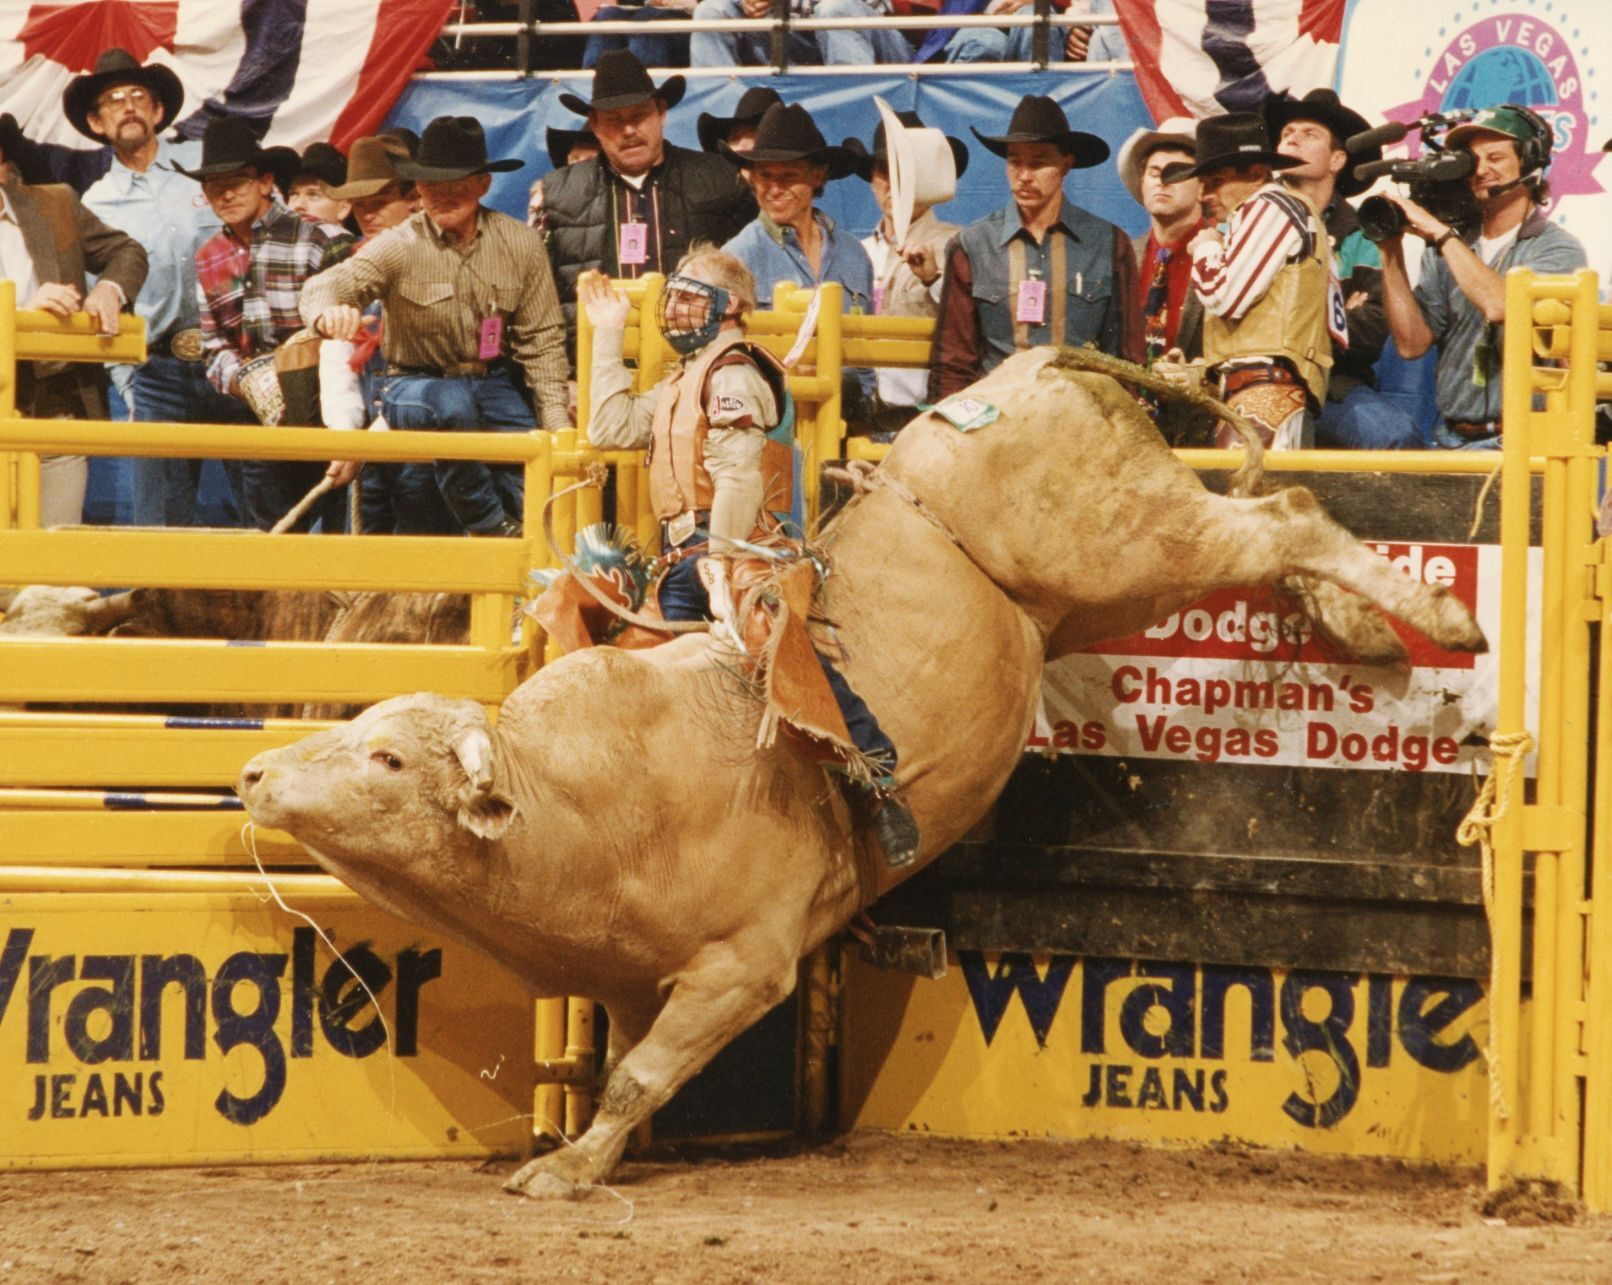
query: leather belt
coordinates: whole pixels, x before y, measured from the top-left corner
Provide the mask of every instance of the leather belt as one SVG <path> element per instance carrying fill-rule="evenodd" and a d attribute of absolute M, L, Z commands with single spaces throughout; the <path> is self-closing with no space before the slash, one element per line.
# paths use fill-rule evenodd
<path fill-rule="evenodd" d="M 1466 439 L 1479 439 L 1499 435 L 1502 426 L 1496 421 L 1468 421 L 1446 420 L 1445 427 L 1452 432 Z"/>
<path fill-rule="evenodd" d="M 475 361 L 457 363 L 442 367 L 408 366 L 395 364 L 389 365 L 389 373 L 396 375 L 435 378 L 480 377 L 506 369 L 506 363 L 500 359 L 490 362 Z"/>
<path fill-rule="evenodd" d="M 1248 387 L 1261 384 L 1300 385 L 1302 381 L 1295 371 L 1283 362 L 1243 364 L 1232 367 L 1222 367 L 1219 372 L 1222 384 L 1221 397 L 1230 396 Z"/>

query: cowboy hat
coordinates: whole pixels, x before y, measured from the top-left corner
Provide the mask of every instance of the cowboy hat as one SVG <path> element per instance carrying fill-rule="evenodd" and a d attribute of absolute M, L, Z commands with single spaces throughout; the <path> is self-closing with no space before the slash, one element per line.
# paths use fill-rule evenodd
<path fill-rule="evenodd" d="M 547 150 L 553 169 L 561 168 L 569 163 L 569 154 L 577 145 L 582 144 L 599 149 L 597 137 L 588 129 L 566 130 L 551 126 L 546 129 Z"/>
<path fill-rule="evenodd" d="M 717 152 L 719 142 L 725 141 L 738 125 L 755 126 L 770 106 L 783 102 L 777 91 L 769 87 L 756 86 L 746 89 L 740 98 L 732 116 L 723 117 L 701 112 L 697 120 L 697 133 L 702 151 Z"/>
<path fill-rule="evenodd" d="M 1346 140 L 1371 128 L 1365 117 L 1343 105 L 1335 92 L 1327 87 L 1310 91 L 1301 100 L 1285 95 L 1274 95 L 1267 99 L 1264 112 L 1269 137 L 1279 141 L 1284 126 L 1295 120 L 1314 121 L 1326 127 L 1332 134 L 1337 148 L 1343 149 Z M 1363 192 L 1371 184 L 1357 179 L 1354 172 L 1359 165 L 1382 159 L 1381 145 L 1366 151 L 1348 154 L 1348 162 L 1336 178 L 1335 189 L 1338 195 L 1347 198 Z"/>
<path fill-rule="evenodd" d="M 302 152 L 290 178 L 293 184 L 306 177 L 314 178 L 328 188 L 340 185 L 346 180 L 347 160 L 338 149 L 328 142 L 315 141 Z"/>
<path fill-rule="evenodd" d="M 843 140 L 842 145 L 852 156 L 853 172 L 865 181 L 870 181 L 875 164 L 888 163 L 888 149 L 885 123 L 883 117 L 876 128 L 870 145 L 865 146 L 859 139 L 849 138 Z M 960 177 L 966 172 L 970 159 L 967 145 L 959 139 L 929 129 L 931 134 L 938 134 L 951 154 L 956 177 Z M 898 122 L 909 130 L 927 130 L 916 111 L 902 111 L 894 113 Z"/>
<path fill-rule="evenodd" d="M 880 116 L 870 153 L 857 139 L 845 139 L 844 148 L 850 154 L 853 171 L 870 182 L 875 164 L 885 165 L 889 199 L 889 213 L 896 245 L 906 241 L 915 212 L 948 202 L 956 195 L 957 178 L 968 163 L 967 146 L 936 129 L 925 127 L 915 112 L 896 113 L 881 96 L 873 97 Z"/>
<path fill-rule="evenodd" d="M 429 182 L 444 182 L 486 173 L 514 171 L 523 167 L 524 161 L 513 159 L 488 160 L 484 131 L 478 118 L 464 116 L 441 116 L 432 120 L 425 128 L 413 158 L 397 158 L 392 166 L 400 179 Z"/>
<path fill-rule="evenodd" d="M 1099 136 L 1071 129 L 1063 111 L 1051 97 L 1027 95 L 1017 104 L 1006 134 L 993 136 L 981 134 L 975 126 L 969 126 L 976 138 L 995 154 L 1005 157 L 1010 144 L 1050 142 L 1073 159 L 1074 168 L 1085 168 L 1097 165 L 1109 157 L 1109 145 Z"/>
<path fill-rule="evenodd" d="M 613 50 L 602 55 L 595 64 L 590 102 L 570 93 L 560 93 L 560 102 L 572 112 L 582 115 L 634 106 L 658 98 L 668 110 L 682 100 L 687 83 L 682 76 L 669 76 L 658 88 L 654 85 L 640 60 L 628 50 Z"/>
<path fill-rule="evenodd" d="M 353 200 L 374 196 L 391 184 L 405 182 L 394 168 L 398 161 L 408 159 L 408 149 L 403 140 L 391 135 L 362 137 L 354 141 L 346 166 L 344 183 L 335 186 L 327 185 L 327 195 L 334 200 Z"/>
<path fill-rule="evenodd" d="M 183 105 L 184 91 L 178 76 L 172 69 L 158 64 L 143 66 L 126 50 L 112 47 L 98 57 L 91 72 L 77 77 L 69 82 L 62 99 L 64 113 L 77 131 L 101 145 L 107 143 L 107 137 L 90 129 L 88 117 L 96 108 L 97 100 L 107 88 L 122 84 L 138 85 L 148 90 L 163 110 L 156 127 L 158 131 L 172 123 Z"/>
<path fill-rule="evenodd" d="M 283 191 L 288 187 L 300 159 L 293 149 L 281 146 L 264 148 L 249 123 L 240 117 L 224 116 L 209 120 L 203 135 L 201 163 L 194 169 L 188 169 L 176 162 L 173 169 L 200 182 L 214 176 L 233 172 L 246 167 L 253 167 L 260 173 L 272 176 L 276 185 Z"/>
<path fill-rule="evenodd" d="M 1142 203 L 1141 177 L 1153 152 L 1163 149 L 1195 154 L 1195 123 L 1190 117 L 1174 117 L 1164 121 L 1155 129 L 1139 128 L 1122 145 L 1118 155 L 1117 168 L 1124 185 L 1138 203 Z"/>
<path fill-rule="evenodd" d="M 720 153 L 740 168 L 749 168 L 758 164 L 809 161 L 827 166 L 829 179 L 843 178 L 853 172 L 853 156 L 842 147 L 829 145 L 805 108 L 798 104 L 779 103 L 768 108 L 758 124 L 755 145 L 750 151 L 737 151 L 723 139 L 718 145 Z"/>
<path fill-rule="evenodd" d="M 1220 169 L 1263 164 L 1272 169 L 1288 169 L 1303 163 L 1297 159 L 1271 150 L 1264 119 L 1256 113 L 1238 112 L 1203 119 L 1198 122 L 1195 138 L 1197 161 L 1191 165 L 1181 164 L 1169 166 L 1162 175 L 1165 183 L 1172 183 Z"/>

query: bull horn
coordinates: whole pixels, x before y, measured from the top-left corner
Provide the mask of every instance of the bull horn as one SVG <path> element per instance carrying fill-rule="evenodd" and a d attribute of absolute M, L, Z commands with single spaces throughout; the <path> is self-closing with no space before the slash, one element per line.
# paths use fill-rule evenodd
<path fill-rule="evenodd" d="M 117 594 L 96 598 L 85 606 L 86 633 L 106 632 L 129 619 L 135 610 L 134 591 L 128 590 Z"/>
<path fill-rule="evenodd" d="M 493 746 L 488 732 L 482 728 L 472 728 L 463 734 L 453 745 L 453 750 L 478 793 L 489 793 L 493 786 Z"/>

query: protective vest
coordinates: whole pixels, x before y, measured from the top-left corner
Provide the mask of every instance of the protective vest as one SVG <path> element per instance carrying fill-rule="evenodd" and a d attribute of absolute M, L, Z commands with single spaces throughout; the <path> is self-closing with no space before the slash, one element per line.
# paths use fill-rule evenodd
<path fill-rule="evenodd" d="M 705 411 L 710 376 L 721 365 L 747 361 L 755 365 L 772 386 L 780 416 L 778 425 L 768 431 L 763 453 L 764 509 L 783 514 L 791 512 L 794 487 L 793 412 L 782 365 L 763 349 L 746 341 L 741 332 L 727 331 L 707 345 L 665 389 L 654 410 L 649 463 L 651 502 L 657 517 L 664 522 L 690 510 L 710 510 L 715 492 L 704 461 L 705 443 L 711 427 Z"/>
<path fill-rule="evenodd" d="M 1309 214 L 1312 244 L 1303 260 L 1282 265 L 1263 297 L 1235 322 L 1211 315 L 1204 316 L 1203 347 L 1205 359 L 1212 366 L 1227 359 L 1243 357 L 1285 357 L 1290 361 L 1318 403 L 1324 402 L 1332 358 L 1332 344 L 1328 326 L 1329 296 L 1331 292 L 1330 243 L 1321 219 L 1309 202 L 1289 192 L 1288 197 L 1301 202 Z"/>

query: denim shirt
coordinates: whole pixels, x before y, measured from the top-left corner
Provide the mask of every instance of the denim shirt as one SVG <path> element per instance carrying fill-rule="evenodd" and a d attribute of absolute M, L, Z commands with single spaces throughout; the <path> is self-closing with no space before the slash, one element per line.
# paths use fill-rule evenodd
<path fill-rule="evenodd" d="M 195 250 L 222 226 L 204 196 L 200 184 L 172 168 L 176 162 L 193 167 L 200 161 L 200 142 L 159 140 L 156 159 L 144 173 L 131 170 L 114 156 L 109 170 L 84 193 L 83 205 L 110 226 L 127 233 L 146 250 L 150 270 L 133 306 L 136 314 L 146 320 L 148 341 L 154 342 L 176 330 L 199 326 L 195 262 Z M 113 367 L 113 376 L 123 388 L 133 367 Z"/>
<path fill-rule="evenodd" d="M 1015 339 L 1016 298 L 1010 272 L 1010 247 L 1016 238 L 1024 245 L 1026 274 L 1048 282 L 1049 292 L 1041 323 L 1028 325 L 1028 347 L 1050 344 L 1091 345 L 1111 354 L 1120 354 L 1127 314 L 1116 294 L 1116 245 L 1122 245 L 1125 256 L 1133 255 L 1128 242 L 1112 224 L 1074 205 L 1065 196 L 1057 220 L 1038 245 L 1025 229 L 1017 207 L 1010 205 L 983 218 L 959 233 L 958 246 L 966 253 L 972 273 L 972 297 L 985 350 L 980 353 L 980 373 L 988 373 L 1018 349 Z M 1055 237 L 1065 240 L 1062 282 L 1050 281 Z M 1064 294 L 1065 327 L 1062 336 L 1051 333 L 1055 311 L 1052 289 Z"/>

